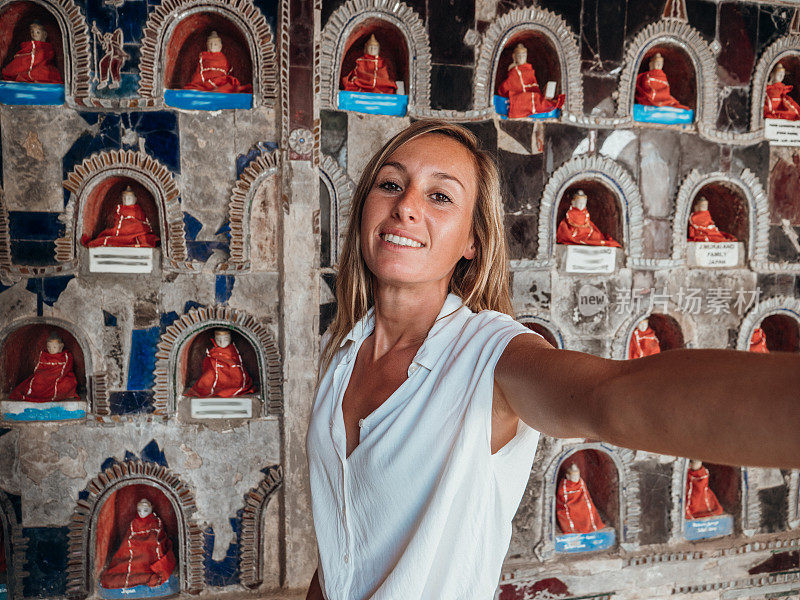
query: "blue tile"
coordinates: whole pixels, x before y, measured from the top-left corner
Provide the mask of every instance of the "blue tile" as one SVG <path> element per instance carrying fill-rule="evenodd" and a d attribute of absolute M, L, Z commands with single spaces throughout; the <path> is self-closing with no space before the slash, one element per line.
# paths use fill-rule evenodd
<path fill-rule="evenodd" d="M 143 449 L 141 455 L 142 460 L 153 462 L 165 467 L 169 467 L 165 456 L 155 440 L 151 440 Z"/>
<path fill-rule="evenodd" d="M 74 275 L 38 278 L 29 278 L 26 285 L 27 290 L 38 295 L 40 301 L 53 306 L 67 286 L 70 280 L 74 278 Z"/>
<path fill-rule="evenodd" d="M 112 467 L 119 462 L 116 458 L 112 457 L 107 457 L 101 464 L 100 471 L 104 471 Z"/>
<path fill-rule="evenodd" d="M 202 223 L 192 215 L 184 211 L 184 216 L 183 216 L 185 236 L 187 241 L 195 241 L 197 236 L 202 228 Z"/>
<path fill-rule="evenodd" d="M 145 152 L 153 157 L 157 159 L 169 169 L 175 172 L 180 172 L 179 157 L 179 142 L 177 134 L 161 130 L 151 132 L 146 134 L 145 143 Z"/>
<path fill-rule="evenodd" d="M 48 212 L 8 211 L 10 236 L 12 240 L 54 240 L 62 235 L 64 231 L 64 225 L 57 220 L 60 213 Z"/>
<path fill-rule="evenodd" d="M 28 538 L 28 545 L 26 553 L 26 569 L 29 573 L 23 582 L 23 593 L 25 597 L 42 597 L 63 596 L 66 592 L 67 561 L 68 545 L 68 527 L 30 527 L 23 529 L 23 535 Z"/>
<path fill-rule="evenodd" d="M 143 26 L 146 21 L 147 15 L 147 3 L 143 0 L 126 0 L 123 5 L 116 9 L 118 20 L 118 26 L 122 28 L 125 41 L 141 40 Z"/>
<path fill-rule="evenodd" d="M 216 275 L 215 290 L 215 299 L 218 304 L 224 304 L 228 302 L 232 293 L 235 281 L 235 277 L 232 275 Z"/>
<path fill-rule="evenodd" d="M 115 327 L 117 324 L 117 317 L 111 313 L 107 312 L 108 311 L 103 310 L 104 320 L 104 325 L 110 327 Z"/>
<path fill-rule="evenodd" d="M 153 372 L 155 367 L 157 345 L 161 331 L 160 326 L 156 326 L 149 328 L 132 330 L 131 347 L 129 358 L 127 389 L 131 391 L 148 390 L 154 386 L 154 376 Z"/>
<path fill-rule="evenodd" d="M 12 240 L 10 244 L 12 263 L 16 265 L 33 266 L 45 266 L 58 264 L 55 258 L 55 244 L 51 241 L 36 241 Z"/>
<path fill-rule="evenodd" d="M 109 392 L 109 402 L 111 409 L 111 414 L 120 415 L 146 413 L 154 413 L 154 396 L 153 392 L 145 391 L 123 391 L 121 392 Z"/>
<path fill-rule="evenodd" d="M 124 98 L 135 96 L 137 93 L 139 82 L 139 78 L 138 73 L 129 71 L 129 67 L 126 66 L 125 70 L 120 73 L 120 86 L 117 88 L 106 87 L 102 89 L 98 89 L 96 83 L 93 83 L 91 87 L 92 93 L 99 98 L 111 99 Z M 125 65 L 129 65 L 130 60 L 126 59 Z"/>
<path fill-rule="evenodd" d="M 214 241 L 191 241 L 187 243 L 187 251 L 190 260 L 205 262 L 212 254 L 214 250 L 228 251 L 228 246 L 226 243 Z"/>
<path fill-rule="evenodd" d="M 237 178 L 241 175 L 245 168 L 254 160 L 260 156 L 267 154 L 277 149 L 278 147 L 277 143 L 271 142 L 258 142 L 245 154 L 239 154 L 236 158 L 236 170 Z"/>
<path fill-rule="evenodd" d="M 162 313 L 160 317 L 160 322 L 162 331 L 164 330 L 178 319 L 179 315 L 175 311 L 171 311 L 167 313 Z"/>
<path fill-rule="evenodd" d="M 254 3 L 260 10 L 269 24 L 274 38 L 276 37 L 276 27 L 279 3 L 279 0 L 255 0 Z"/>
<path fill-rule="evenodd" d="M 225 556 L 222 560 L 216 561 L 211 558 L 214 546 L 215 535 L 212 527 L 208 527 L 204 532 L 204 555 L 205 581 L 207 585 L 220 587 L 239 584 L 239 543 L 230 543 Z M 238 541 L 238 526 L 237 529 L 237 539 Z"/>
<path fill-rule="evenodd" d="M 188 313 L 191 309 L 204 307 L 205 305 L 202 304 L 195 301 L 187 301 L 184 306 L 183 310 L 184 314 Z"/>

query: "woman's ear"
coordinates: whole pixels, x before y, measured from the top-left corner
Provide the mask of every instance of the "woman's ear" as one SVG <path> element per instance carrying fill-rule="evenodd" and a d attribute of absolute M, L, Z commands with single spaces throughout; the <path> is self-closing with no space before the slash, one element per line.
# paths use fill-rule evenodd
<path fill-rule="evenodd" d="M 475 238 L 474 234 L 471 234 L 469 239 L 467 248 L 463 254 L 463 257 L 468 260 L 474 259 L 477 253 Z"/>

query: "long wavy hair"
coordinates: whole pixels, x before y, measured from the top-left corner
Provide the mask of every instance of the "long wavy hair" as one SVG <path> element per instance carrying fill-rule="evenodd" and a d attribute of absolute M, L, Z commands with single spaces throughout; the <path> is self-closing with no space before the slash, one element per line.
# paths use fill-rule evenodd
<path fill-rule="evenodd" d="M 493 156 L 481 149 L 476 135 L 459 125 L 437 120 L 417 121 L 390 139 L 371 159 L 363 171 L 353 198 L 352 207 L 338 267 L 336 286 L 337 312 L 328 329 L 329 339 L 321 354 L 321 374 L 326 370 L 343 339 L 374 304 L 374 276 L 369 270 L 362 255 L 360 232 L 363 206 L 379 171 L 395 151 L 404 144 L 423 135 L 434 134 L 446 136 L 457 141 L 472 154 L 476 168 L 477 196 L 473 212 L 472 225 L 477 255 L 470 261 L 462 257 L 456 265 L 449 286 L 449 291 L 459 296 L 473 312 L 488 309 L 513 315 L 509 290 L 508 257 L 504 226 L 500 178 Z"/>

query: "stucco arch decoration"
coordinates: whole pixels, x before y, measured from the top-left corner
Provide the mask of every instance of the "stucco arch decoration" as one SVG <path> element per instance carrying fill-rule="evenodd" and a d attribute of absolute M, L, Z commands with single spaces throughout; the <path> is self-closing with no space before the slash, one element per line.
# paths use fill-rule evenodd
<path fill-rule="evenodd" d="M 242 513 L 240 544 L 240 582 L 247 587 L 256 587 L 262 583 L 263 561 L 263 545 L 271 540 L 262 540 L 262 520 L 266 507 L 283 482 L 283 468 L 279 465 L 274 465 L 266 468 L 265 477 L 256 488 L 250 491 L 245 497 L 245 506 Z"/>
<path fill-rule="evenodd" d="M 800 328 L 800 299 L 794 297 L 784 296 L 777 296 L 763 300 L 750 309 L 742 320 L 736 342 L 736 349 L 742 351 L 748 351 L 750 346 L 750 342 L 754 329 L 760 326 L 761 322 L 766 318 L 772 315 L 785 315 L 795 320 Z"/>
<path fill-rule="evenodd" d="M 480 110 L 492 106 L 492 97 L 496 84 L 495 79 L 500 55 L 510 38 L 527 31 L 533 31 L 544 35 L 555 48 L 559 58 L 562 86 L 566 96 L 566 111 L 575 115 L 583 113 L 583 78 L 581 72 L 580 50 L 576 36 L 562 17 L 548 10 L 534 6 L 511 10 L 494 21 L 485 32 L 480 44 L 474 77 L 474 108 Z"/>
<path fill-rule="evenodd" d="M 523 324 L 530 323 L 537 324 L 546 329 L 551 333 L 556 340 L 558 349 L 565 349 L 565 341 L 563 333 L 555 323 L 543 316 L 527 314 L 522 314 L 517 317 L 516 320 Z"/>
<path fill-rule="evenodd" d="M 665 311 L 662 306 L 657 305 L 630 317 L 621 323 L 613 339 L 611 351 L 611 358 L 618 360 L 627 360 L 630 340 L 634 330 L 641 320 L 653 313 L 661 314 L 672 318 L 677 322 L 683 336 L 685 347 L 692 347 L 697 336 L 697 327 L 689 315 L 681 312 L 672 307 Z"/>
<path fill-rule="evenodd" d="M 93 535 L 101 507 L 111 493 L 125 486 L 135 484 L 145 484 L 156 488 L 168 498 L 177 518 L 179 543 L 180 547 L 175 549 L 178 556 L 182 591 L 197 593 L 202 590 L 204 577 L 203 558 L 203 537 L 202 530 L 192 517 L 197 510 L 192 490 L 169 468 L 154 463 L 139 460 L 118 462 L 95 477 L 86 487 L 87 497 L 79 499 L 70 521 L 68 534 L 67 595 L 73 598 L 84 598 L 92 593 L 90 571 L 93 567 L 94 553 L 92 549 Z"/>
<path fill-rule="evenodd" d="M 409 87 L 407 91 L 409 98 L 409 113 L 416 109 L 428 109 L 430 105 L 431 54 L 428 34 L 423 21 L 413 9 L 399 0 L 348 0 L 330 16 L 322 31 L 320 46 L 320 71 L 321 75 L 320 96 L 323 108 L 337 108 L 339 84 L 341 77 L 341 67 L 345 46 L 354 29 L 361 23 L 370 19 L 382 20 L 396 27 L 403 35 L 406 41 L 408 53 Z"/>
<path fill-rule="evenodd" d="M 162 104 L 163 86 L 163 75 L 166 47 L 174 29 L 180 21 L 192 14 L 203 12 L 217 13 L 235 24 L 246 38 L 253 65 L 253 92 L 254 106 L 275 104 L 278 93 L 278 64 L 273 34 L 265 17 L 251 0 L 166 0 L 151 11 L 142 32 L 139 68 L 140 76 L 138 94 L 148 106 Z"/>
<path fill-rule="evenodd" d="M 178 370 L 181 349 L 196 334 L 206 329 L 220 327 L 233 330 L 245 337 L 255 350 L 258 358 L 259 394 L 264 402 L 264 415 L 280 415 L 283 409 L 281 360 L 277 344 L 272 334 L 266 326 L 250 315 L 242 311 L 225 306 L 193 308 L 182 316 L 165 330 L 157 344 L 156 361 L 154 372 L 154 412 L 158 415 L 169 415 L 176 411 L 179 392 L 176 387 L 180 384 Z"/>
<path fill-rule="evenodd" d="M 790 55 L 800 56 L 800 33 L 792 32 L 791 34 L 783 36 L 766 48 L 759 59 L 752 78 L 751 89 L 751 121 L 750 128 L 751 132 L 763 134 L 764 122 L 763 116 L 765 92 L 768 78 L 772 70 L 779 61 Z"/>
<path fill-rule="evenodd" d="M 129 150 L 112 150 L 94 154 L 75 167 L 63 182 L 63 186 L 72 193 L 63 214 L 59 217 L 65 226 L 65 235 L 56 240 L 56 259 L 61 262 L 75 261 L 77 257 L 77 246 L 79 242 L 83 211 L 87 198 L 94 187 L 108 177 L 121 176 L 132 178 L 142 184 L 154 198 L 159 214 L 162 248 L 166 258 L 175 266 L 187 259 L 186 243 L 183 226 L 183 216 L 179 202 L 179 191 L 170 171 L 157 160 L 141 152 Z"/>
<path fill-rule="evenodd" d="M 789 528 L 794 529 L 800 526 L 800 471 L 794 470 L 789 473 L 787 485 L 788 491 L 787 490 L 788 503 L 787 520 Z"/>
<path fill-rule="evenodd" d="M 332 264 L 336 264 L 343 246 L 347 225 L 349 221 L 353 196 L 355 189 L 355 185 L 334 159 L 324 154 L 319 169 L 320 178 L 327 188 L 331 202 L 330 212 L 331 260 Z"/>
<path fill-rule="evenodd" d="M 554 263 L 556 222 L 559 203 L 564 193 L 574 182 L 588 179 L 599 181 L 612 190 L 620 204 L 623 221 L 623 236 L 622 245 L 627 257 L 634 262 L 642 259 L 643 247 L 643 209 L 641 196 L 635 180 L 623 166 L 607 157 L 595 155 L 581 155 L 566 162 L 553 173 L 549 179 L 543 193 L 539 214 L 537 263 L 542 266 L 550 266 Z"/>
<path fill-rule="evenodd" d="M 23 528 L 10 497 L 0 488 L 0 528 L 4 535 L 5 543 L 10 549 L 10 555 L 6 557 L 10 562 L 7 580 L 8 596 L 10 600 L 23 597 L 23 579 L 30 574 L 22 569 L 26 559 L 25 555 L 29 540 L 23 534 Z M 0 552 L 5 552 L 6 548 L 0 545 Z"/>
<path fill-rule="evenodd" d="M 672 257 L 678 264 L 686 261 L 687 229 L 693 201 L 702 188 L 709 184 L 717 183 L 738 189 L 746 200 L 748 208 L 748 233 L 747 255 L 753 269 L 758 270 L 766 267 L 768 256 L 769 210 L 767 196 L 757 176 L 746 168 L 739 172 L 718 172 L 705 173 L 695 169 L 685 178 L 678 192 L 674 211 Z"/>

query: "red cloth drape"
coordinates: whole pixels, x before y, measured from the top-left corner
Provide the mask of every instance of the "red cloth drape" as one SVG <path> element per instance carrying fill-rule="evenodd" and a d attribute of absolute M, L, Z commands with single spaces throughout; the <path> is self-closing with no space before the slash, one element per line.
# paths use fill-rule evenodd
<path fill-rule="evenodd" d="M 7 81 L 45 83 L 64 83 L 58 70 L 52 63 L 55 57 L 55 51 L 51 43 L 44 41 L 31 41 L 22 42 L 21 47 L 12 60 L 2 71 L 2 79 Z"/>
<path fill-rule="evenodd" d="M 100 233 L 96 238 L 89 240 L 84 235 L 83 244 L 88 247 L 154 247 L 158 245 L 160 239 L 153 232 L 144 210 L 138 204 L 126 205 L 120 203 L 115 208 L 113 225 Z"/>
<path fill-rule="evenodd" d="M 509 118 L 522 118 L 537 113 L 544 113 L 562 107 L 564 102 L 564 94 L 560 95 L 551 100 L 544 97 L 538 85 L 534 70 L 529 63 L 523 63 L 510 70 L 508 75 L 498 89 L 498 94 L 509 99 Z"/>
<path fill-rule="evenodd" d="M 233 343 L 225 347 L 219 347 L 212 338 L 212 347 L 207 349 L 203 364 L 203 371 L 201 376 L 191 389 L 189 395 L 197 397 L 235 397 L 252 391 L 252 381 L 244 367 L 240 354 Z"/>
<path fill-rule="evenodd" d="M 230 75 L 230 65 L 223 52 L 201 51 L 198 61 L 198 66 L 189 82 L 184 89 L 225 93 L 252 93 L 252 86 L 248 84 L 241 84 L 238 79 Z"/>
<path fill-rule="evenodd" d="M 557 237 L 556 241 L 558 244 L 603 246 L 620 247 L 620 244 L 611 238 L 604 235 L 591 220 L 587 210 L 570 207 L 557 229 Z"/>
<path fill-rule="evenodd" d="M 559 482 L 556 497 L 556 514 L 558 523 L 563 533 L 587 533 L 601 529 L 605 527 L 591 498 L 585 483 L 582 478 L 577 482 L 573 482 L 565 477 Z"/>
<path fill-rule="evenodd" d="M 642 332 L 637 327 L 632 334 L 629 346 L 629 358 L 633 359 L 660 353 L 661 351 L 659 342 L 652 328 L 648 327 Z"/>
<path fill-rule="evenodd" d="M 396 93 L 397 85 L 390 77 L 387 66 L 382 57 L 365 54 L 356 60 L 356 65 L 352 71 L 342 79 L 342 83 L 344 91 L 383 93 L 392 94 Z"/>
<path fill-rule="evenodd" d="M 719 230 L 715 224 L 708 210 L 703 211 L 696 211 L 691 214 L 689 222 L 688 241 L 695 242 L 720 242 L 737 241 L 737 238 L 731 234 Z"/>
<path fill-rule="evenodd" d="M 73 357 L 69 351 L 64 351 L 53 354 L 46 351 L 41 351 L 33 374 L 13 389 L 9 396 L 10 400 L 34 402 L 45 402 L 71 400 L 78 399 L 77 390 L 77 381 L 73 369 Z"/>
<path fill-rule="evenodd" d="M 100 578 L 101 586 L 108 589 L 130 588 L 139 585 L 157 586 L 166 581 L 172 573 L 176 564 L 170 541 L 166 534 L 161 519 L 152 513 L 144 518 L 137 516 L 132 519 L 126 537 L 122 542 Z"/>
<path fill-rule="evenodd" d="M 787 94 L 794 88 L 781 82 L 776 82 L 767 86 L 766 90 L 764 110 L 764 117 L 768 118 L 790 120 L 800 120 L 800 105 Z"/>
<path fill-rule="evenodd" d="M 685 507 L 685 519 L 692 519 L 702 518 L 722 514 L 723 510 L 714 493 L 709 486 L 709 474 L 707 469 L 703 466 L 696 470 L 689 469 L 687 475 Z"/>
<path fill-rule="evenodd" d="M 750 342 L 749 351 L 757 353 L 769 353 L 766 343 L 766 337 L 764 331 L 759 327 L 754 330 Z"/>
<path fill-rule="evenodd" d="M 638 104 L 652 106 L 663 106 L 689 110 L 690 108 L 679 103 L 675 98 L 670 95 L 670 86 L 666 75 L 664 71 L 659 69 L 654 69 L 641 73 L 637 78 L 635 96 L 635 102 Z"/>

